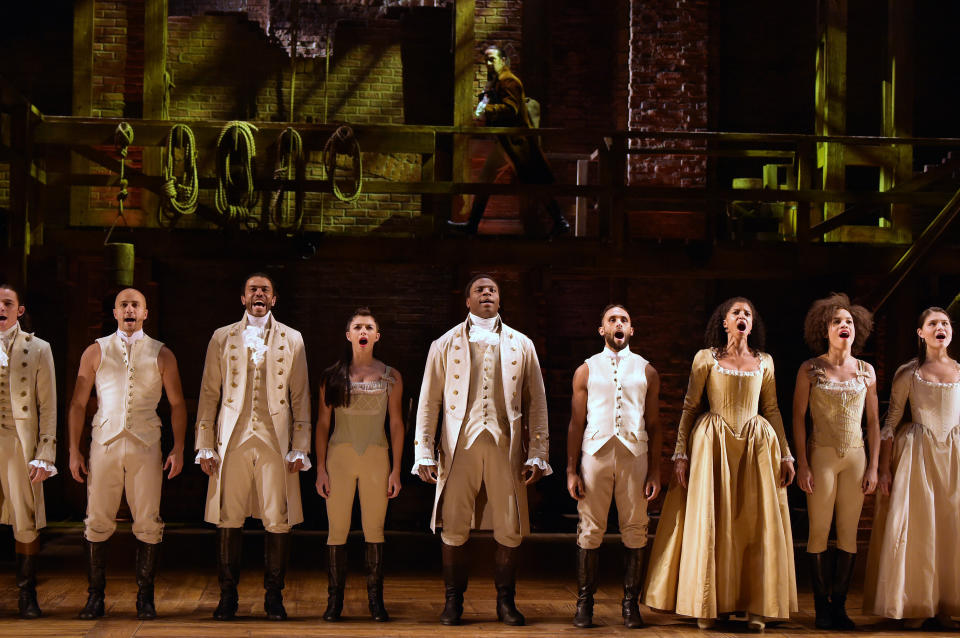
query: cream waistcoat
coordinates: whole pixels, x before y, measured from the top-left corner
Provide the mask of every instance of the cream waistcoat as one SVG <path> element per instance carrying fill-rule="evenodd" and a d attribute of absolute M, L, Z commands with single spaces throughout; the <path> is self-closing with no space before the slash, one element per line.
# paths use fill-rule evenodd
<path fill-rule="evenodd" d="M 506 418 L 506 408 L 503 395 L 503 385 L 500 361 L 500 346 L 471 342 L 469 347 L 471 354 L 471 370 L 469 387 L 467 415 L 461 436 L 465 438 L 465 449 L 470 448 L 480 434 L 484 432 L 489 432 L 498 446 L 509 434 L 509 423 Z"/>
<path fill-rule="evenodd" d="M 146 336 L 132 344 L 128 352 L 118 333 L 96 340 L 101 349 L 100 365 L 95 378 L 99 409 L 94 417 L 92 437 L 95 442 L 103 444 L 125 433 L 132 435 L 148 446 L 160 441 L 161 436 L 161 422 L 156 409 L 162 395 L 163 385 L 158 363 L 158 355 L 164 344 Z"/>
<path fill-rule="evenodd" d="M 587 409 L 587 418 L 582 447 L 584 453 L 593 455 L 609 440 L 614 437 L 621 441 L 634 456 L 646 453 L 648 436 L 645 428 L 644 413 L 647 384 L 645 370 L 647 362 L 644 358 L 627 350 L 622 351 L 619 361 L 610 356 L 610 351 L 606 349 L 586 360 L 589 369 Z"/>

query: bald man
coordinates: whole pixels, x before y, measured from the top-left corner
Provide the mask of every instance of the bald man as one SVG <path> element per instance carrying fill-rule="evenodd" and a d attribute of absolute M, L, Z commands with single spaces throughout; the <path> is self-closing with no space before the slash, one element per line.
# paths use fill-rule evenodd
<path fill-rule="evenodd" d="M 106 543 L 116 528 L 115 518 L 124 492 L 133 517 L 133 532 L 137 539 L 136 572 L 138 591 L 136 605 L 138 619 L 155 619 L 154 590 L 158 547 L 162 537 L 163 525 L 159 511 L 163 470 L 168 470 L 170 480 L 182 470 L 186 412 L 176 360 L 170 349 L 144 334 L 142 327 L 147 315 L 146 299 L 137 289 L 122 290 L 116 297 L 113 313 L 118 325 L 117 333 L 99 339 L 85 350 L 82 356 L 74 393 L 69 409 L 69 465 L 74 479 L 82 483 L 86 474 L 88 500 L 84 534 L 89 564 L 88 600 L 79 614 L 80 619 L 94 619 L 104 615 Z M 161 421 L 155 409 L 165 389 L 170 407 L 174 446 L 162 467 Z M 89 469 L 80 449 L 87 404 L 94 384 L 97 390 L 98 410 L 93 419 Z"/>

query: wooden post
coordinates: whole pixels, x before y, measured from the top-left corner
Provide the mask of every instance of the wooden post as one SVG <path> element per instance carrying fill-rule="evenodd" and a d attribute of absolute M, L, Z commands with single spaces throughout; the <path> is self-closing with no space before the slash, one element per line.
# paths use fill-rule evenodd
<path fill-rule="evenodd" d="M 93 57 L 94 13 L 94 0 L 78 0 L 74 5 L 73 45 L 73 96 L 72 115 L 88 117 L 92 115 Z M 70 190 L 70 224 L 79 225 L 85 222 L 90 206 L 90 188 L 83 186 L 73 186 Z M 71 153 L 71 174 L 88 174 L 90 162 L 75 153 Z"/>
<path fill-rule="evenodd" d="M 910 137 L 913 133 L 913 104 L 915 96 L 915 86 L 913 74 L 913 39 L 915 16 L 915 0 L 888 0 L 888 40 L 886 77 L 883 83 L 883 135 L 889 137 Z M 880 190 L 885 191 L 912 177 L 913 169 L 913 159 L 912 146 L 899 145 L 894 148 L 894 161 L 881 167 Z M 912 208 L 908 205 L 896 204 L 891 206 L 891 220 L 894 229 L 902 233 L 910 233 L 910 213 Z"/>
<path fill-rule="evenodd" d="M 812 143 L 800 144 L 797 150 L 798 171 L 797 180 L 797 189 L 804 191 L 811 189 L 816 164 L 815 149 Z M 802 246 L 808 244 L 810 240 L 810 223 L 812 208 L 810 201 L 798 201 L 795 220 L 797 241 Z"/>
<path fill-rule="evenodd" d="M 143 113 L 144 119 L 155 120 L 165 119 L 163 111 L 164 95 L 166 83 L 164 78 L 166 67 L 168 0 L 146 0 L 144 15 L 144 64 Z M 143 152 L 143 173 L 149 176 L 159 176 L 161 172 L 161 148 L 144 147 Z M 159 205 L 158 196 L 145 188 L 142 193 L 142 204 L 146 225 L 155 226 L 157 217 L 154 213 Z"/>
<path fill-rule="evenodd" d="M 817 135 L 844 135 L 846 131 L 846 100 L 847 30 L 848 0 L 821 0 L 819 21 L 820 39 L 817 51 L 815 109 L 816 116 L 815 131 Z M 840 191 L 845 190 L 845 175 L 844 146 L 836 143 L 820 143 L 818 147 L 818 165 L 823 171 L 822 189 Z M 844 204 L 837 202 L 824 203 L 824 218 L 832 217 L 843 212 Z"/>
<path fill-rule="evenodd" d="M 9 204 L 10 208 L 9 244 L 11 258 L 9 264 L 16 274 L 15 281 L 25 287 L 27 283 L 27 257 L 29 253 L 30 237 L 29 214 L 30 173 L 31 159 L 26 150 L 29 140 L 28 130 L 30 113 L 27 105 L 17 102 L 12 111 L 10 120 L 10 136 L 11 146 L 17 156 L 10 161 Z"/>
<path fill-rule="evenodd" d="M 589 205 L 589 199 L 585 197 L 576 197 L 574 236 L 579 237 L 585 236 L 587 232 L 588 213 Z M 588 185 L 590 159 L 578 159 L 576 165 L 576 185 Z"/>
<path fill-rule="evenodd" d="M 472 126 L 476 99 L 474 82 L 476 73 L 475 38 L 475 0 L 457 0 L 454 4 L 455 38 L 454 47 L 454 112 L 453 122 L 455 126 Z M 455 135 L 453 141 L 453 182 L 463 182 L 468 180 L 469 162 L 469 137 L 462 135 Z M 456 202 L 460 198 L 453 198 Z"/>

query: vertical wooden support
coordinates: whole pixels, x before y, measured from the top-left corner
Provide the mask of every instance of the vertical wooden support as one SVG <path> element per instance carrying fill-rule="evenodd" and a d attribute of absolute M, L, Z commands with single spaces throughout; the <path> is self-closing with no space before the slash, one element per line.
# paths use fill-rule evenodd
<path fill-rule="evenodd" d="M 73 46 L 73 96 L 72 115 L 77 116 L 88 117 L 92 115 L 93 58 L 94 14 L 95 0 L 77 0 L 74 5 Z M 70 190 L 70 224 L 80 225 L 85 222 L 90 206 L 90 188 L 85 186 L 72 186 Z M 89 162 L 75 153 L 71 153 L 71 174 L 85 174 L 89 172 Z"/>
<path fill-rule="evenodd" d="M 798 167 L 797 184 L 798 190 L 806 191 L 811 189 L 816 166 L 815 149 L 812 143 L 803 143 L 798 147 L 797 156 Z M 796 215 L 796 236 L 798 243 L 802 246 L 808 244 L 810 240 L 810 225 L 812 206 L 809 201 L 798 201 Z"/>
<path fill-rule="evenodd" d="M 626 140 L 622 137 L 606 138 L 599 154 L 600 182 L 606 187 L 601 199 L 600 224 L 600 239 L 608 241 L 619 256 L 625 247 L 627 232 L 627 221 L 625 212 L 623 191 L 626 177 Z"/>
<path fill-rule="evenodd" d="M 474 83 L 476 71 L 475 36 L 475 0 L 457 0 L 454 4 L 455 37 L 454 48 L 454 126 L 470 126 L 473 122 L 473 115 L 476 99 Z M 469 167 L 469 137 L 455 134 L 453 142 L 453 182 L 467 182 Z"/>
<path fill-rule="evenodd" d="M 10 192 L 9 196 L 10 212 L 9 242 L 10 246 L 10 268 L 16 273 L 15 282 L 23 286 L 27 285 L 27 260 L 30 245 L 29 204 L 31 188 L 30 179 L 31 158 L 28 151 L 29 137 L 28 131 L 30 112 L 29 105 L 19 102 L 13 108 L 11 115 L 10 142 L 16 156 L 10 163 Z"/>
<path fill-rule="evenodd" d="M 819 20 L 820 39 L 817 51 L 815 108 L 816 116 L 815 130 L 817 135 L 844 135 L 846 131 L 846 102 L 847 32 L 848 0 L 821 0 Z M 843 145 L 834 143 L 821 143 L 818 147 L 818 164 L 822 171 L 822 189 L 840 191 L 845 190 L 845 166 Z M 824 204 L 824 218 L 832 217 L 843 212 L 844 203 L 830 202 Z"/>
<path fill-rule="evenodd" d="M 586 236 L 587 228 L 589 202 L 589 198 L 577 196 L 576 200 L 575 213 L 574 235 L 578 237 Z M 590 160 L 586 159 L 578 159 L 576 165 L 576 183 L 578 186 L 583 185 L 587 185 L 588 181 Z"/>
<path fill-rule="evenodd" d="M 883 135 L 889 137 L 911 137 L 913 133 L 913 104 L 915 96 L 915 85 L 913 75 L 913 40 L 915 16 L 915 0 L 888 0 L 888 57 L 886 67 L 886 76 L 883 83 Z M 881 168 L 880 190 L 884 191 L 894 187 L 898 182 L 910 179 L 913 171 L 913 158 L 912 147 L 904 145 L 894 147 L 893 161 Z M 894 229 L 902 233 L 910 233 L 910 205 L 894 204 L 891 208 L 891 219 Z"/>
<path fill-rule="evenodd" d="M 164 119 L 163 107 L 166 84 L 164 77 L 166 68 L 167 32 L 167 20 L 168 4 L 167 0 L 146 0 L 144 16 L 144 69 L 143 102 L 144 119 L 153 120 Z M 149 176 L 159 176 L 161 172 L 161 148 L 146 147 L 143 151 L 143 172 Z M 142 203 L 146 225 L 155 225 L 156 217 L 153 213 L 157 210 L 159 203 L 157 195 L 146 189 L 142 189 Z"/>

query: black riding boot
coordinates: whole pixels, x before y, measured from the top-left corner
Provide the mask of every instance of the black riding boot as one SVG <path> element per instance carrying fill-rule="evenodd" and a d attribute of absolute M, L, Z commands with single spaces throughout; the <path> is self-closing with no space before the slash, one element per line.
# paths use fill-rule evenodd
<path fill-rule="evenodd" d="M 847 630 L 854 630 L 856 626 L 848 616 L 845 607 L 847 595 L 852 578 L 855 563 L 856 555 L 837 549 L 836 554 L 836 562 L 832 587 L 831 607 L 834 629 Z"/>
<path fill-rule="evenodd" d="M 336 621 L 340 620 L 343 606 L 347 567 L 346 545 L 328 545 L 328 598 L 327 607 L 323 615 L 324 621 Z"/>
<path fill-rule="evenodd" d="M 383 543 L 366 543 L 366 559 L 368 604 L 371 616 L 375 620 L 379 622 L 385 622 L 389 620 L 389 616 L 385 608 L 383 596 Z"/>
<path fill-rule="evenodd" d="M 517 562 L 519 554 L 519 547 L 508 547 L 497 543 L 495 555 L 495 584 L 497 592 L 497 619 L 505 624 L 513 626 L 521 626 L 525 624 L 525 618 L 516 607 L 515 602 Z"/>
<path fill-rule="evenodd" d="M 440 616 L 440 623 L 448 626 L 460 624 L 463 611 L 464 594 L 467 588 L 468 575 L 463 546 L 453 546 L 443 543 L 442 548 L 442 568 L 445 587 L 445 607 Z"/>
<path fill-rule="evenodd" d="M 242 528 L 217 528 L 217 547 L 218 577 L 220 589 L 220 601 L 212 617 L 218 620 L 235 620 L 238 607 L 238 597 L 237 586 L 239 581 L 242 544 Z"/>
<path fill-rule="evenodd" d="M 266 532 L 265 537 L 265 558 L 264 581 L 265 594 L 264 601 L 264 609 L 269 620 L 281 621 L 287 619 L 287 614 L 283 605 L 282 591 L 285 585 L 285 575 L 288 559 L 290 533 L 272 533 Z"/>
<path fill-rule="evenodd" d="M 138 541 L 136 556 L 136 579 L 138 590 L 136 602 L 137 618 L 143 620 L 151 620 L 157 617 L 154 601 L 154 583 L 157 566 L 157 561 L 159 550 L 159 544 L 150 544 Z"/>
<path fill-rule="evenodd" d="M 483 195 L 477 194 L 474 198 L 469 218 L 467 222 L 456 222 L 449 220 L 447 222 L 447 227 L 452 230 L 462 232 L 469 235 L 473 235 L 477 234 L 479 225 L 484 213 L 489 197 L 488 195 Z"/>
<path fill-rule="evenodd" d="M 19 589 L 19 597 L 18 604 L 20 617 L 24 619 L 33 619 L 41 616 L 41 611 L 38 605 L 36 594 L 36 576 L 37 554 L 39 544 L 36 540 L 31 543 L 16 543 L 16 556 L 17 564 L 16 582 Z"/>
<path fill-rule="evenodd" d="M 593 622 L 594 596 L 598 586 L 599 549 L 586 549 L 578 547 L 577 564 L 577 582 L 578 586 L 576 608 L 573 625 L 580 628 L 587 628 L 592 626 Z"/>
<path fill-rule="evenodd" d="M 638 599 L 642 588 L 644 575 L 643 570 L 646 547 L 642 548 L 626 548 L 624 579 L 624 595 L 622 603 L 622 615 L 626 628 L 642 628 L 645 624 L 640 613 Z"/>
<path fill-rule="evenodd" d="M 90 620 L 104 616 L 105 611 L 104 599 L 105 583 L 106 542 L 92 542 L 84 540 L 88 558 L 88 598 L 85 605 L 78 615 L 79 619 Z"/>
<path fill-rule="evenodd" d="M 812 587 L 814 598 L 816 618 L 815 627 L 819 629 L 830 629 L 834 627 L 829 597 L 830 593 L 830 571 L 826 552 L 809 553 Z"/>

